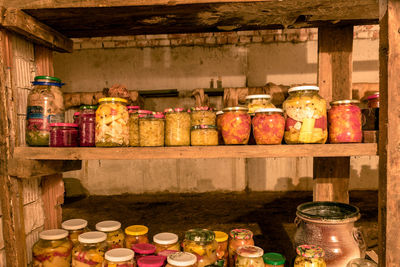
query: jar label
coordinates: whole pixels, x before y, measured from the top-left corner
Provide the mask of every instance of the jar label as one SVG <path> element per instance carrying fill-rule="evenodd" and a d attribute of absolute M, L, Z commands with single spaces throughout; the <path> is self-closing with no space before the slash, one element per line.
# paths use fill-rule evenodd
<path fill-rule="evenodd" d="M 64 115 L 62 114 L 53 114 L 55 115 L 51 115 L 47 116 L 49 117 L 49 122 L 52 123 L 63 123 L 64 121 Z"/>
<path fill-rule="evenodd" d="M 27 119 L 35 118 L 42 119 L 43 119 L 44 114 L 42 106 L 28 106 L 27 109 Z"/>

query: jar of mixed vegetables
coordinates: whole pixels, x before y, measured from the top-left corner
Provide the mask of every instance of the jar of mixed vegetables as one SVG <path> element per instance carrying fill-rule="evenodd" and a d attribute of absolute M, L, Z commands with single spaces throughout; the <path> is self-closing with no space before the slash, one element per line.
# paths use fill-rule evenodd
<path fill-rule="evenodd" d="M 131 249 L 123 248 L 117 248 L 109 250 L 105 253 L 105 257 L 104 266 L 102 267 L 135 267 L 134 258 L 133 260 L 134 254 L 134 253 Z"/>
<path fill-rule="evenodd" d="M 79 128 L 79 146 L 84 147 L 94 147 L 95 145 L 96 122 L 96 112 L 97 106 L 93 105 L 85 105 L 80 107 Z"/>
<path fill-rule="evenodd" d="M 195 255 L 191 253 L 185 252 L 178 252 L 168 256 L 167 260 L 168 264 L 165 266 L 170 267 L 195 267 L 196 265 L 197 259 Z"/>
<path fill-rule="evenodd" d="M 271 102 L 271 96 L 267 94 L 260 94 L 256 95 L 250 95 L 246 96 L 246 100 L 247 106 L 249 110 L 248 112 L 251 114 L 254 114 L 257 109 L 268 108 L 275 108 L 275 107 Z"/>
<path fill-rule="evenodd" d="M 214 231 L 215 235 L 215 240 L 216 240 L 218 244 L 217 252 L 217 259 L 219 260 L 223 260 L 224 262 L 224 266 L 226 267 L 228 264 L 229 259 L 228 252 L 228 234 L 227 234 L 224 232 L 218 231 Z"/>
<path fill-rule="evenodd" d="M 222 126 L 221 122 L 223 111 L 217 111 L 216 114 L 216 121 L 218 133 L 218 143 L 219 145 L 223 145 L 224 143 L 222 135 Z"/>
<path fill-rule="evenodd" d="M 102 267 L 104 259 L 104 255 L 106 251 L 107 247 L 106 240 L 106 234 L 101 232 L 95 231 L 87 232 L 82 234 L 78 236 L 79 244 L 74 247 L 73 251 L 72 260 L 72 267 Z"/>
<path fill-rule="evenodd" d="M 361 110 L 358 106 L 360 102 L 357 100 L 342 100 L 338 101 L 331 102 L 331 108 L 328 113 L 329 125 L 329 139 L 330 143 L 356 143 L 362 141 L 362 119 Z"/>
<path fill-rule="evenodd" d="M 79 235 L 85 232 L 88 232 L 89 230 L 87 227 L 88 223 L 86 220 L 82 219 L 69 219 L 71 220 L 63 221 L 61 225 L 63 229 L 68 231 L 69 233 L 68 237 L 75 246 L 79 243 L 78 238 Z"/>
<path fill-rule="evenodd" d="M 146 226 L 140 225 L 133 225 L 126 228 L 125 231 L 126 236 L 125 237 L 125 247 L 127 248 L 131 248 L 132 250 L 132 245 L 140 243 L 149 243 L 148 236 L 148 229 Z"/>
<path fill-rule="evenodd" d="M 156 254 L 157 254 L 162 251 L 167 250 L 172 250 L 179 251 L 180 247 L 178 235 L 171 233 L 166 232 L 164 233 L 159 233 L 153 236 L 153 240 L 154 244 L 156 247 Z"/>
<path fill-rule="evenodd" d="M 190 112 L 191 120 L 191 124 L 192 126 L 197 125 L 216 125 L 216 114 L 211 107 L 193 107 Z"/>
<path fill-rule="evenodd" d="M 253 246 L 254 246 L 253 234 L 250 230 L 244 229 L 235 229 L 230 231 L 230 238 L 228 247 L 229 251 L 229 266 L 234 266 L 235 262 L 236 252 L 239 247 L 248 245 Z"/>
<path fill-rule="evenodd" d="M 78 124 L 68 123 L 51 123 L 50 126 L 50 147 L 77 147 L 78 145 Z"/>
<path fill-rule="evenodd" d="M 251 128 L 251 119 L 248 113 L 248 108 L 244 107 L 228 107 L 223 110 L 222 119 L 221 117 L 222 134 L 224 141 L 225 145 L 247 144 L 249 140 Z"/>
<path fill-rule="evenodd" d="M 137 262 L 139 267 L 160 267 L 164 265 L 166 260 L 164 257 L 160 256 L 156 256 L 152 255 L 153 256 L 149 256 L 141 257 Z"/>
<path fill-rule="evenodd" d="M 283 114 L 283 110 L 275 108 L 266 108 L 264 109 L 258 109 L 255 114 L 254 118 L 252 119 L 253 133 L 255 138 L 256 144 L 261 145 L 277 144 L 281 144 L 284 135 L 285 127 L 285 120 Z"/>
<path fill-rule="evenodd" d="M 127 108 L 126 109 L 127 100 L 120 98 L 103 98 L 99 99 L 99 106 L 96 112 L 96 146 L 101 147 L 113 147 L 128 146 L 129 142 L 129 133 L 128 124 L 129 116 Z"/>
<path fill-rule="evenodd" d="M 324 258 L 325 254 L 323 250 L 320 246 L 310 245 L 301 245 L 296 248 L 297 255 L 294 262 L 294 267 L 326 267 L 326 264 Z"/>
<path fill-rule="evenodd" d="M 71 260 L 71 253 L 73 246 L 72 242 L 68 238 L 68 231 L 61 229 L 55 229 L 51 230 L 42 231 L 39 235 L 39 241 L 35 243 L 32 250 L 33 256 L 33 266 L 36 267 L 42 266 L 51 267 L 69 267 Z"/>
<path fill-rule="evenodd" d="M 267 253 L 263 255 L 263 259 L 264 261 L 265 267 L 284 267 L 284 266 L 286 259 L 284 256 L 278 253 Z"/>
<path fill-rule="evenodd" d="M 297 87 L 289 88 L 289 97 L 283 102 L 283 107 L 286 117 L 285 142 L 289 144 L 308 143 L 325 143 L 328 135 L 327 128 L 327 116 L 326 101 L 318 94 L 319 88 L 316 86 L 301 86 Z"/>
<path fill-rule="evenodd" d="M 121 228 L 121 223 L 117 221 L 113 221 L 109 220 L 110 221 L 103 221 L 96 224 L 96 230 L 99 231 L 106 233 L 107 235 L 106 244 L 107 242 L 107 250 L 118 248 L 123 248 L 125 243 L 125 236 L 123 231 Z"/>
<path fill-rule="evenodd" d="M 237 257 L 235 262 L 235 266 L 238 267 L 250 267 L 248 266 L 257 267 L 264 267 L 264 261 L 262 257 L 264 253 L 263 249 L 259 247 L 255 246 L 242 246 L 237 249 Z"/>
<path fill-rule="evenodd" d="M 218 134 L 217 127 L 214 125 L 196 125 L 191 128 L 191 145 L 194 146 L 214 146 L 218 145 Z"/>
<path fill-rule="evenodd" d="M 128 123 L 129 131 L 129 146 L 134 147 L 140 146 L 139 145 L 139 115 L 138 110 L 139 112 L 139 106 L 128 106 L 129 119 Z"/>
<path fill-rule="evenodd" d="M 139 114 L 139 138 L 140 146 L 143 147 L 153 146 L 154 147 L 160 146 L 164 146 L 164 138 L 165 122 L 164 115 L 160 114 L 151 114 L 147 115 L 143 114 Z"/>
<path fill-rule="evenodd" d="M 193 253 L 197 258 L 197 267 L 203 267 L 215 263 L 217 259 L 216 251 L 218 247 L 218 243 L 216 241 L 214 232 L 207 229 L 191 229 L 185 233 L 185 238 L 183 244 L 183 250 L 186 252 Z"/>
<path fill-rule="evenodd" d="M 166 123 L 165 126 L 165 146 L 190 146 L 190 131 L 191 123 L 190 114 L 186 112 L 183 108 L 176 108 L 174 109 L 170 108 L 164 110 Z"/>

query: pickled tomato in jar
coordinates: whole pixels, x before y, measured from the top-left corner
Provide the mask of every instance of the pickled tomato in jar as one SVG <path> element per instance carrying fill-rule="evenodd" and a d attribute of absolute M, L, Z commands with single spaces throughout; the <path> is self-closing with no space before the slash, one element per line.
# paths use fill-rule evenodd
<path fill-rule="evenodd" d="M 361 110 L 358 106 L 359 102 L 358 100 L 341 100 L 339 101 L 335 101 L 331 103 L 331 108 L 328 113 L 329 123 L 329 139 L 330 143 L 356 143 L 362 141 L 362 119 Z"/>
<path fill-rule="evenodd" d="M 256 143 L 260 145 L 281 144 L 284 135 L 285 127 L 285 120 L 283 116 L 283 110 L 275 108 L 267 108 L 265 109 L 258 109 L 255 114 L 254 118 L 252 120 L 253 132 Z"/>
<path fill-rule="evenodd" d="M 251 129 L 251 119 L 248 113 L 248 108 L 244 107 L 230 107 L 224 109 L 223 112 L 224 112 L 221 116 L 222 136 L 226 145 L 247 144 L 249 140 Z"/>

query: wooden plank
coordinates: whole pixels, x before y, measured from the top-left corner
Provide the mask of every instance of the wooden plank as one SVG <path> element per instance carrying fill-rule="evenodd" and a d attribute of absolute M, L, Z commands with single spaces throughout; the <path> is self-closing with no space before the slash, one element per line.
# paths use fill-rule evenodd
<path fill-rule="evenodd" d="M 42 195 L 43 205 L 45 217 L 45 221 L 44 228 L 49 229 L 60 228 L 62 220 L 62 209 L 61 205 L 64 203 L 64 183 L 62 178 L 62 174 L 58 173 L 60 174 L 55 174 L 50 176 L 46 176 L 42 178 L 41 186 L 42 188 Z"/>
<path fill-rule="evenodd" d="M 368 131 L 363 131 L 363 143 L 377 143 L 378 141 L 379 135 L 379 131 L 375 130 L 366 130 Z"/>
<path fill-rule="evenodd" d="M 41 45 L 35 45 L 35 55 L 36 75 L 39 76 L 54 76 L 53 57 L 53 52 L 48 48 Z"/>
<path fill-rule="evenodd" d="M 37 178 L 37 177 L 53 175 L 59 173 L 76 170 L 80 170 L 82 167 L 82 162 L 79 160 L 50 160 L 44 161 L 30 160 L 12 159 L 9 163 L 8 175 L 20 178 Z"/>

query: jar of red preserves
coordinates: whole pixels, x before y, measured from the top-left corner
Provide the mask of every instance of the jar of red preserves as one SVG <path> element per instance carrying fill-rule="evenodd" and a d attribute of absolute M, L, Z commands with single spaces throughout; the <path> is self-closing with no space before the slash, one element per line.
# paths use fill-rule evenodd
<path fill-rule="evenodd" d="M 236 254 L 237 249 L 242 246 L 249 245 L 254 246 L 253 234 L 250 230 L 244 229 L 233 229 L 235 230 L 231 230 L 230 234 L 229 247 L 229 266 L 235 266 Z"/>
<path fill-rule="evenodd" d="M 255 116 L 252 120 L 253 132 L 257 145 L 281 144 L 284 135 L 285 127 L 285 119 L 283 115 L 283 110 L 276 108 L 267 108 L 263 109 L 258 109 L 255 114 Z"/>
<path fill-rule="evenodd" d="M 50 147 L 77 147 L 78 145 L 78 126 L 77 124 L 69 123 L 54 123 L 50 124 L 51 129 L 50 130 Z"/>
<path fill-rule="evenodd" d="M 362 119 L 361 110 L 358 105 L 361 103 L 357 100 L 342 100 L 331 102 L 331 108 L 328 114 L 329 124 L 329 139 L 330 143 L 356 143 L 362 141 Z"/>
<path fill-rule="evenodd" d="M 227 145 L 248 144 L 249 139 L 251 130 L 251 119 L 248 113 L 248 108 L 244 107 L 228 107 L 223 110 L 224 113 L 221 116 L 221 120 L 222 134 L 225 144 Z"/>
<path fill-rule="evenodd" d="M 85 147 L 94 147 L 95 145 L 95 140 L 96 122 L 95 124 L 96 118 L 96 112 L 97 106 L 93 105 L 85 105 L 80 107 L 79 124 L 79 138 L 80 146 Z"/>

